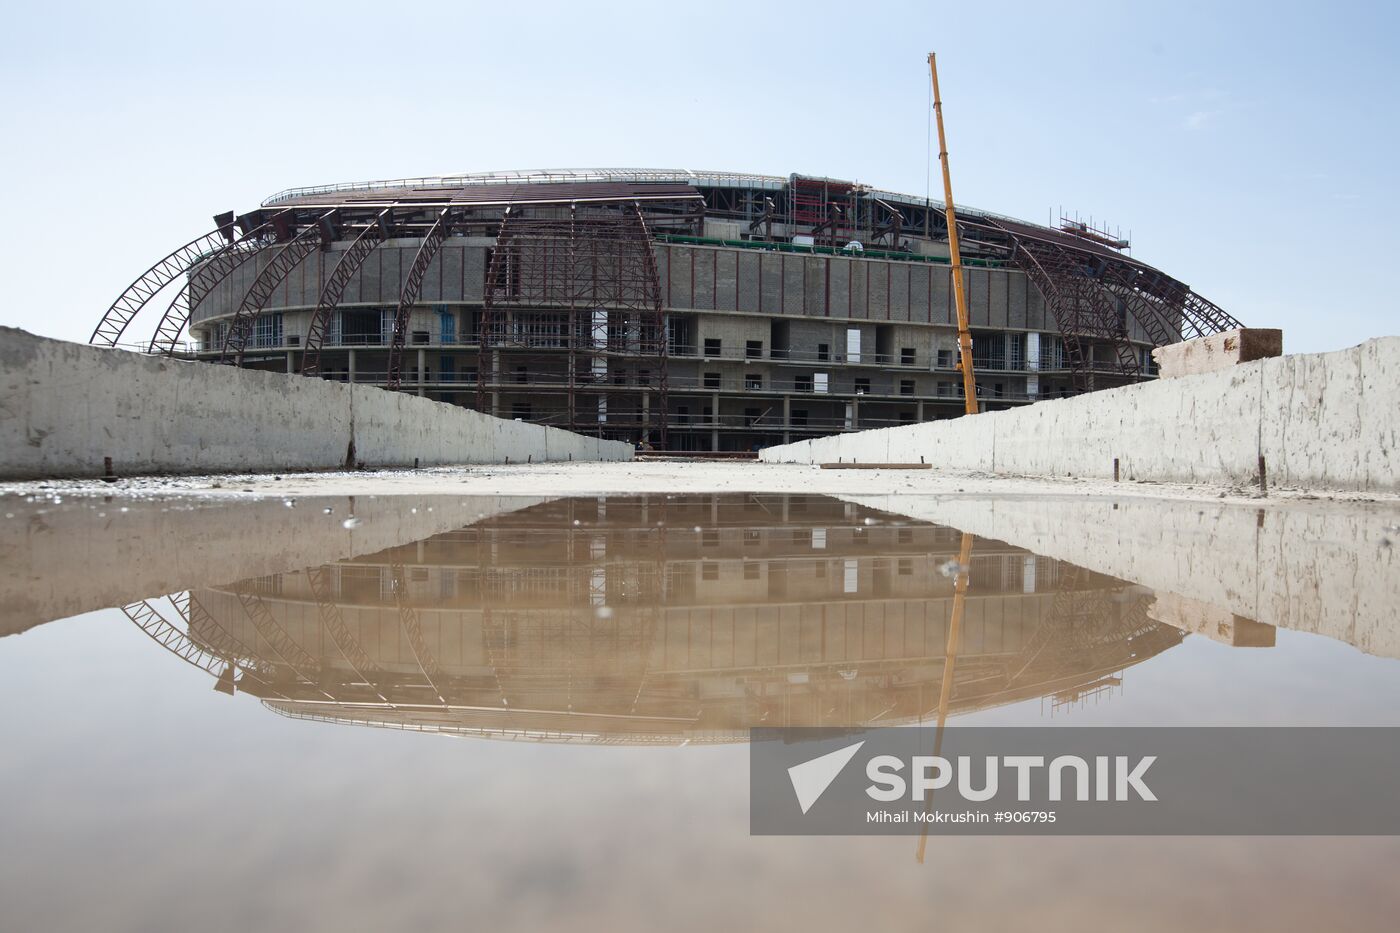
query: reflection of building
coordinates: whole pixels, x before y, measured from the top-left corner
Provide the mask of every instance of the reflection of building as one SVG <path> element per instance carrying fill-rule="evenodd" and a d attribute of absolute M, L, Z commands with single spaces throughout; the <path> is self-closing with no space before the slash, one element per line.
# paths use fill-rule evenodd
<path fill-rule="evenodd" d="M 558 500 L 361 559 L 190 594 L 190 635 L 210 652 L 241 658 L 239 686 L 282 714 L 410 728 L 500 736 L 630 742 L 728 741 L 759 725 L 851 726 L 921 721 L 937 706 L 944 674 L 960 533 L 818 496 L 655 496 Z M 1044 695 L 1067 698 L 1095 689 L 1118 671 L 1180 642 L 1180 631 L 1147 618 L 1150 592 L 983 538 L 973 548 L 949 708 L 956 713 Z"/>

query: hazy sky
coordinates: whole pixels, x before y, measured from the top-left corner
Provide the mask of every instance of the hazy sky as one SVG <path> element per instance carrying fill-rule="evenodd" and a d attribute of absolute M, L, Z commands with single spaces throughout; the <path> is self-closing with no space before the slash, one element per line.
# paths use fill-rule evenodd
<path fill-rule="evenodd" d="M 1134 255 L 1182 279 L 1250 325 L 1283 327 L 1289 352 L 1342 348 L 1372 336 L 1397 333 L 1395 286 L 1382 278 L 1394 263 L 1400 25 L 1394 5 L 1353 3 L 1080 3 L 678 4 L 244 3 L 22 4 L 8 8 L 0 35 L 0 169 L 8 182 L 9 220 L 0 229 L 6 288 L 0 323 L 83 341 L 112 299 L 154 259 L 209 228 L 212 213 L 248 209 L 281 188 L 330 182 L 500 169 L 575 166 L 651 166 L 830 175 L 923 195 L 929 178 L 927 50 L 938 51 L 957 200 L 1042 223 L 1057 206 L 1133 232 Z"/>

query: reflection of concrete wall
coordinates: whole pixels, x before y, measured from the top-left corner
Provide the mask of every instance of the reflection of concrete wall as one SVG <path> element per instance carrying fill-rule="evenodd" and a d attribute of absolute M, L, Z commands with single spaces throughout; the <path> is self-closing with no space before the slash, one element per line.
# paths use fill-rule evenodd
<path fill-rule="evenodd" d="M 1137 385 L 966 418 L 848 434 L 768 448 L 760 456 L 768 462 L 915 462 L 922 460 L 948 468 L 1014 474 L 1112 478 L 1116 459 L 1124 479 L 1232 484 L 1257 482 L 1259 456 L 1264 456 L 1270 483 L 1303 487 L 1400 492 L 1400 338 L 1380 338 L 1345 351 L 1267 359 L 1216 372 Z"/>
<path fill-rule="evenodd" d="M 334 468 L 344 466 L 352 444 L 355 460 L 376 466 L 517 461 L 631 459 L 631 446 L 537 425 L 494 418 L 467 409 L 381 389 L 288 375 L 174 361 L 38 337 L 10 328 L 0 329 L 0 478 L 100 475 L 107 456 L 120 474 Z"/>
<path fill-rule="evenodd" d="M 1165 500 L 1049 498 L 990 501 L 967 499 L 921 500 L 903 496 L 849 498 L 862 504 L 960 528 L 1164 592 L 1211 605 L 1259 623 L 1326 635 L 1376 655 L 1400 659 L 1400 630 L 1395 614 L 1400 602 L 1400 548 L 1383 546 L 1384 528 L 1396 520 L 1394 511 L 1361 505 L 1296 503 L 1286 508 L 1260 509 Z"/>
<path fill-rule="evenodd" d="M 197 587 L 284 572 L 375 552 L 466 525 L 481 518 L 538 503 L 540 498 L 454 497 L 450 508 L 440 499 L 417 502 L 402 497 L 302 499 L 291 509 L 280 500 L 257 500 L 231 506 L 226 500 L 141 500 L 122 497 L 106 503 L 93 499 L 71 499 L 62 505 L 30 505 L 13 500 L 4 507 L 17 517 L 0 523 L 0 608 L 0 635 L 19 632 L 46 621 Z M 352 512 L 361 521 L 351 530 L 341 524 Z"/>

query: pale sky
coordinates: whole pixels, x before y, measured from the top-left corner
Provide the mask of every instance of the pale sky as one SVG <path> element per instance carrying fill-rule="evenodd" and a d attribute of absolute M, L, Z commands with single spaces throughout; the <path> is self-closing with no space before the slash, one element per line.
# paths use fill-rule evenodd
<path fill-rule="evenodd" d="M 1400 13 L 1385 3 L 1001 3 L 704 3 L 674 4 L 262 3 L 80 3 L 12 6 L 0 31 L 0 171 L 9 183 L 9 221 L 0 227 L 7 290 L 0 323 L 82 342 L 113 298 L 156 258 L 210 228 L 212 213 L 248 210 L 280 188 L 321 183 L 515 168 L 636 166 L 828 175 L 921 195 L 929 181 L 927 51 L 938 51 L 956 201 L 1044 223 L 1058 207 L 1133 233 L 1134 255 L 1182 280 L 1250 325 L 1283 328 L 1289 353 L 1336 349 L 1400 330 L 1392 281 L 1400 191 L 1392 171 L 1400 138 Z"/>

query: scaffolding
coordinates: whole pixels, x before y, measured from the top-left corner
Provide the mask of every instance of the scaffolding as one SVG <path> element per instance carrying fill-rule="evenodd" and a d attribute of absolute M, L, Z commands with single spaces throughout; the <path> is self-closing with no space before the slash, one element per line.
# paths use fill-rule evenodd
<path fill-rule="evenodd" d="M 478 337 L 477 409 L 500 416 L 499 376 L 504 352 L 524 375 L 558 382 L 564 391 L 566 424 L 570 430 L 627 437 L 666 446 L 668 378 L 667 326 L 651 233 L 637 202 L 602 206 L 557 205 L 506 209 L 487 267 L 486 285 Z M 636 367 L 640 392 L 610 393 L 613 371 L 618 362 Z M 593 404 L 593 411 L 582 411 L 585 394 Z M 632 400 L 626 409 L 616 407 L 619 397 Z"/>

